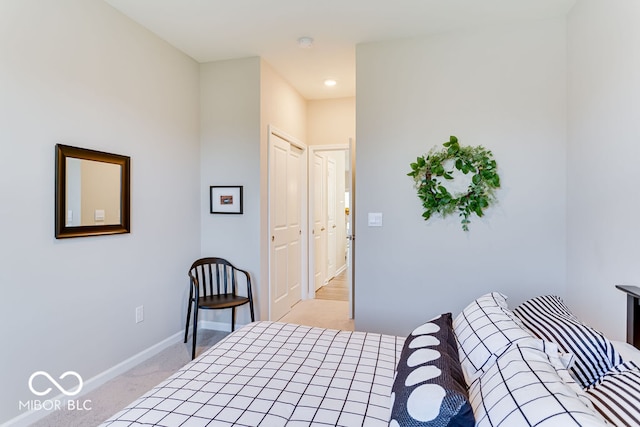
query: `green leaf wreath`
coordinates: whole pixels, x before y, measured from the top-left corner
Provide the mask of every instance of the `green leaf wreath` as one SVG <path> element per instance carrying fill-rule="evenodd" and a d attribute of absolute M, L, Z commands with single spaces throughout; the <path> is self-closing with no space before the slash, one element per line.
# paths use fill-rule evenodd
<path fill-rule="evenodd" d="M 468 232 L 469 218 L 474 212 L 478 217 L 484 216 L 484 210 L 490 206 L 495 200 L 494 190 L 500 187 L 500 178 L 497 172 L 497 165 L 492 152 L 481 146 L 472 147 L 468 146 L 460 146 L 456 137 L 451 135 L 449 142 L 443 143 L 444 149 L 436 150 L 435 146 L 424 156 L 418 157 L 415 163 L 411 163 L 411 171 L 407 175 L 413 177 L 418 196 L 422 203 L 424 210 L 423 216 L 424 220 L 429 220 L 433 214 L 438 214 L 443 218 L 455 212 L 459 213 L 463 230 Z M 464 174 L 473 173 L 471 181 L 465 192 L 458 194 L 451 194 L 443 184 L 444 180 L 454 180 L 453 170 L 446 170 L 447 164 L 450 159 L 453 167 Z"/>

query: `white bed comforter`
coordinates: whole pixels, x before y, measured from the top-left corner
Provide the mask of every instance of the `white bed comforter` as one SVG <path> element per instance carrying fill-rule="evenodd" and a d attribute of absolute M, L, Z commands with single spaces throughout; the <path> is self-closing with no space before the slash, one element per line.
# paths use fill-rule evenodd
<path fill-rule="evenodd" d="M 246 326 L 233 333 L 104 423 L 104 427 L 151 425 L 172 427 L 179 426 L 343 426 L 347 427 L 360 426 L 374 427 L 388 425 L 391 387 L 398 358 L 405 338 L 381 334 L 332 330 L 275 322 L 257 322 Z"/>

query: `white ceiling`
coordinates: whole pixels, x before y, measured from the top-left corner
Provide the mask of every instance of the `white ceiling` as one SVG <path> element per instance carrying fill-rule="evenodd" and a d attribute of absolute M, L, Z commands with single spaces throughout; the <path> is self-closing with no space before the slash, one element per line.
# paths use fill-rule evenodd
<path fill-rule="evenodd" d="M 307 99 L 346 97 L 355 95 L 355 46 L 360 43 L 415 37 L 451 30 L 565 16 L 577 0 L 239 0 L 104 0 L 111 5 L 200 63 L 212 61 L 253 56 L 260 56 Z M 311 49 L 298 48 L 297 39 L 302 36 L 310 36 L 316 41 Z M 333 88 L 324 88 L 323 81 L 328 78 L 334 78 L 339 83 Z"/>

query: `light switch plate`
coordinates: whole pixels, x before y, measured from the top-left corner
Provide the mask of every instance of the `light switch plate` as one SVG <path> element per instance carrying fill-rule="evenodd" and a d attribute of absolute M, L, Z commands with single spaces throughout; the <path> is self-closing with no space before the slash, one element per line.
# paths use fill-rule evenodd
<path fill-rule="evenodd" d="M 368 226 L 373 227 L 382 227 L 383 223 L 383 214 L 381 213 L 368 213 Z"/>

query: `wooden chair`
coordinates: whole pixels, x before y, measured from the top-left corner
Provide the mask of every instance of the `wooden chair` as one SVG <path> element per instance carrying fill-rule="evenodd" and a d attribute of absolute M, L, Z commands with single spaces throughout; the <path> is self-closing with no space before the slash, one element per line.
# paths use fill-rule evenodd
<path fill-rule="evenodd" d="M 184 342 L 187 342 L 191 311 L 193 307 L 192 359 L 195 358 L 198 314 L 198 309 L 224 309 L 231 308 L 232 312 L 231 323 L 231 330 L 235 330 L 235 308 L 245 304 L 249 304 L 251 321 L 255 321 L 253 303 L 251 281 L 249 272 L 235 267 L 225 259 L 213 257 L 196 260 L 190 268 L 188 274 L 190 281 L 190 289 Z M 247 287 L 246 296 L 238 295 L 238 276 L 243 277 Z"/>

